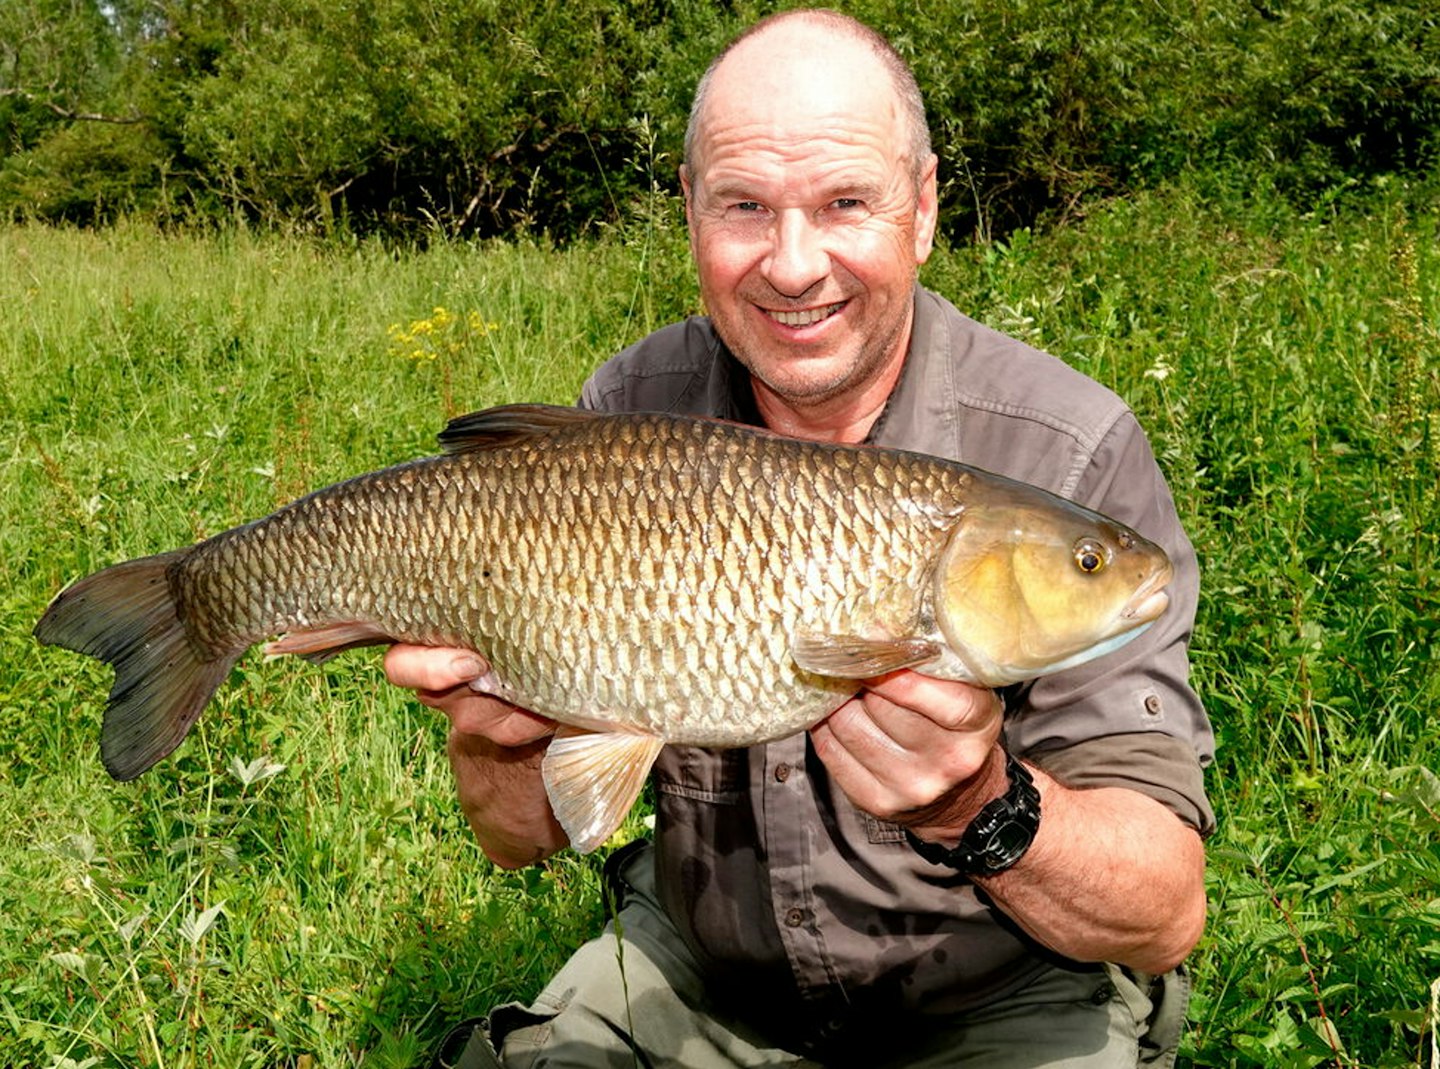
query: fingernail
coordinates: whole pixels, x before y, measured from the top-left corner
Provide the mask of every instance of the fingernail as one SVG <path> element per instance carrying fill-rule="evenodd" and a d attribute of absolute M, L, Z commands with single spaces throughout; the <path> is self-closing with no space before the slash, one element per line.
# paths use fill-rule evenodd
<path fill-rule="evenodd" d="M 450 663 L 451 668 L 455 675 L 466 681 L 476 679 L 485 672 L 485 666 L 476 656 L 470 655 L 456 656 Z"/>

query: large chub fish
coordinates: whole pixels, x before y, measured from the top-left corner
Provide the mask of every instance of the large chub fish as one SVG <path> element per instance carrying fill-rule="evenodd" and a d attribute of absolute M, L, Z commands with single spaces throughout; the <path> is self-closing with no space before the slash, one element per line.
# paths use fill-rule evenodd
<path fill-rule="evenodd" d="M 35 629 L 38 639 L 106 660 L 116 671 L 100 741 L 104 765 L 117 779 L 135 778 L 176 747 L 246 648 L 276 634 L 268 650 L 322 660 L 347 647 L 398 641 L 476 649 L 493 667 L 483 684 L 497 695 L 561 722 L 542 768 L 555 812 L 577 850 L 594 850 L 624 817 L 664 743 L 737 747 L 782 737 L 813 726 L 858 689 L 858 681 L 902 668 L 996 687 L 1081 663 L 1131 639 L 1165 608 L 1171 567 L 1162 550 L 1123 526 L 1044 491 L 961 465 L 900 451 L 800 442 L 753 429 L 688 417 L 596 414 L 565 408 L 513 405 L 459 418 L 441 435 L 446 454 L 356 477 L 189 548 L 118 564 L 74 583 L 56 597 Z"/>

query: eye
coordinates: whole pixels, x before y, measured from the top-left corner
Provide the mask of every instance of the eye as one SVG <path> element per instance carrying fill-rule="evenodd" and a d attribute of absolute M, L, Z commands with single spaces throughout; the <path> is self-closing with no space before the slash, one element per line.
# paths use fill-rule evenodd
<path fill-rule="evenodd" d="M 1077 567 L 1086 574 L 1097 574 L 1104 569 L 1108 561 L 1106 550 L 1102 544 L 1090 539 L 1083 539 L 1074 546 L 1074 557 Z"/>

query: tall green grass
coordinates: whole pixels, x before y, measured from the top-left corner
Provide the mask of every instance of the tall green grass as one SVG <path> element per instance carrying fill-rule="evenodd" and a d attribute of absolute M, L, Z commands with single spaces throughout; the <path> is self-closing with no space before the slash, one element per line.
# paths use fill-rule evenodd
<path fill-rule="evenodd" d="M 952 286 L 988 316 L 1121 390 L 1148 426 L 1202 560 L 1202 600 L 1194 646 L 1195 680 L 1216 727 L 1221 754 L 1207 782 L 1222 825 L 1210 848 L 1211 922 L 1199 955 L 1188 1052 L 1201 1064 L 1436 1065 L 1432 985 L 1440 980 L 1440 690 L 1435 637 L 1440 621 L 1440 333 L 1440 276 L 1436 216 L 1379 196 L 1366 212 L 1319 210 L 1297 217 L 1265 199 L 1246 205 L 1220 194 L 1222 209 L 1192 190 L 1111 205 L 1077 228 L 968 255 Z"/>
<path fill-rule="evenodd" d="M 178 754 L 129 786 L 110 783 L 95 754 L 106 671 L 82 658 L 36 647 L 28 630 L 60 585 L 98 566 L 210 535 L 326 482 L 426 452 L 448 414 L 507 400 L 569 400 L 596 362 L 654 326 L 698 308 L 681 232 L 661 224 L 562 251 L 528 245 L 334 246 L 244 233 L 160 235 L 138 226 L 95 232 L 0 229 L 0 1064 L 56 1066 L 411 1066 L 454 1019 L 530 993 L 601 920 L 596 860 L 564 855 L 544 868 L 502 874 L 479 855 L 452 800 L 440 718 L 384 686 L 374 653 L 352 653 L 322 668 L 248 657 Z M 925 279 L 978 317 L 1053 351 L 1127 396 L 1149 429 L 1206 569 L 1194 669 L 1222 745 L 1208 784 L 1222 822 L 1210 849 L 1211 926 L 1194 961 L 1197 989 L 1184 1055 L 1199 1065 L 1433 1065 L 1432 985 L 1440 978 L 1440 734 L 1436 656 L 1440 266 L 1436 217 L 1381 189 L 1365 208 L 1294 214 L 1272 199 L 1185 188 L 1099 207 L 1070 229 L 937 253 Z"/>

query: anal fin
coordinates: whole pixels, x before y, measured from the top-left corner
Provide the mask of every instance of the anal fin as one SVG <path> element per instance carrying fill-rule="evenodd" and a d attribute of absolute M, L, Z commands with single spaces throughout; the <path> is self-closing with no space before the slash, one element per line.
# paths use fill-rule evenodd
<path fill-rule="evenodd" d="M 618 732 L 594 732 L 562 725 L 550 743 L 542 763 L 542 774 L 554 814 L 569 838 L 573 849 L 588 854 L 604 843 L 620 825 L 638 797 L 653 764 L 665 744 L 652 735 Z"/>
<path fill-rule="evenodd" d="M 344 650 L 374 645 L 392 644 L 396 639 L 372 623 L 350 621 L 292 631 L 265 645 L 262 650 L 266 656 L 296 655 L 314 664 L 321 664 Z"/>

